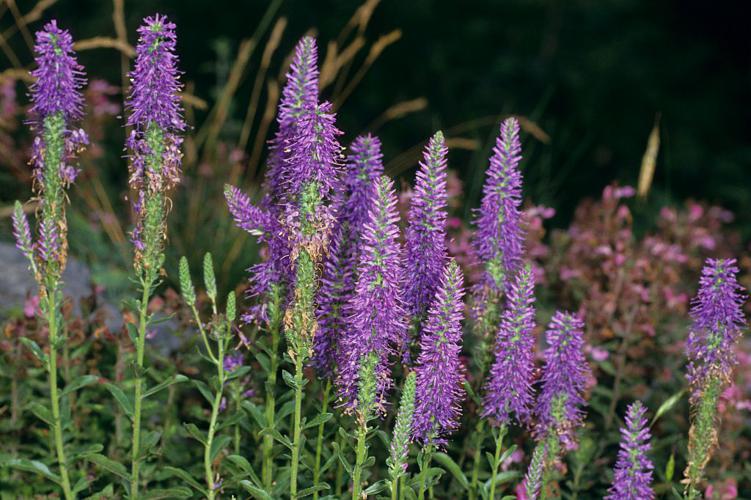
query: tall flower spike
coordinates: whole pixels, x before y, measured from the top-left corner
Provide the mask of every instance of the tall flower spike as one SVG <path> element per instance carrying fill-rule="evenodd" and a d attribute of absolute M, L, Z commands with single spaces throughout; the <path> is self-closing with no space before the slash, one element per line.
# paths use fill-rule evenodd
<path fill-rule="evenodd" d="M 723 383 L 729 380 L 733 368 L 736 363 L 735 347 L 747 322 L 741 308 L 746 297 L 744 289 L 738 284 L 736 276 L 739 271 L 735 259 L 708 259 L 703 269 L 698 293 L 693 302 L 690 314 L 693 321 L 686 346 L 687 356 L 689 360 L 687 377 L 692 387 L 692 401 L 698 400 L 710 377 L 717 376 Z"/>
<path fill-rule="evenodd" d="M 347 263 L 351 248 L 352 242 L 350 238 L 349 224 L 345 222 L 338 225 L 334 232 L 330 241 L 329 251 L 324 261 L 318 297 L 316 315 L 319 327 L 315 334 L 313 364 L 318 374 L 326 379 L 333 377 L 338 356 L 339 341 L 347 327 L 347 323 L 344 312 L 344 307 L 351 298 L 354 289 L 353 268 Z"/>
<path fill-rule="evenodd" d="M 542 378 L 542 390 L 537 400 L 536 413 L 538 422 L 535 434 L 539 440 L 553 436 L 566 446 L 573 444 L 575 429 L 582 424 L 584 416 L 583 406 L 587 403 L 582 397 L 591 370 L 584 356 L 583 323 L 577 316 L 564 312 L 558 311 L 553 315 L 546 334 L 548 347 L 545 352 L 545 365 Z M 548 450 L 553 455 L 555 450 Z"/>
<path fill-rule="evenodd" d="M 628 407 L 626 418 L 626 427 L 621 429 L 622 438 L 614 471 L 613 483 L 608 493 L 607 500 L 652 500 L 655 496 L 651 486 L 653 465 L 647 454 L 650 448 L 650 434 L 645 416 L 646 408 L 637 400 Z"/>
<path fill-rule="evenodd" d="M 287 169 L 286 160 L 289 155 L 289 146 L 296 138 L 297 120 L 304 110 L 314 109 L 318 104 L 318 85 L 317 46 L 314 38 L 307 36 L 301 39 L 296 46 L 294 58 L 286 75 L 287 79 L 283 89 L 277 117 L 278 129 L 270 144 L 269 157 L 264 183 L 266 194 L 264 201 L 264 206 L 272 211 L 277 217 L 283 208 L 283 204 L 286 196 L 285 190 Z"/>
<path fill-rule="evenodd" d="M 35 80 L 31 87 L 32 106 L 31 111 L 40 121 L 47 117 L 61 113 L 64 121 L 79 120 L 83 114 L 83 98 L 81 90 L 85 84 L 83 68 L 77 61 L 76 55 L 73 49 L 73 41 L 69 31 L 58 28 L 56 20 L 52 20 L 46 24 L 42 30 L 36 33 L 35 58 L 37 68 L 31 72 Z"/>
<path fill-rule="evenodd" d="M 395 423 L 392 439 L 390 446 L 390 456 L 387 462 L 389 469 L 389 475 L 394 481 L 406 472 L 410 439 L 415 407 L 416 375 L 414 370 L 407 375 L 404 383 L 403 390 Z M 395 482 L 391 488 L 396 488 Z"/>
<path fill-rule="evenodd" d="M 284 177 L 288 195 L 287 204 L 286 225 L 299 233 L 299 238 L 307 244 L 307 240 L 315 240 L 331 231 L 333 223 L 333 215 L 331 205 L 334 192 L 338 186 L 340 171 L 341 146 L 337 138 L 342 133 L 335 127 L 335 116 L 329 103 L 323 103 L 312 108 L 303 110 L 297 120 L 295 138 L 289 146 L 289 156 L 286 160 Z"/>
<path fill-rule="evenodd" d="M 135 266 L 139 273 L 145 271 L 153 278 L 161 263 L 166 228 L 167 194 L 180 180 L 182 154 L 180 150 L 182 139 L 180 134 L 186 127 L 182 114 L 179 92 L 182 88 L 177 67 L 175 25 L 164 16 L 157 15 L 145 19 L 143 25 L 138 29 L 139 39 L 134 69 L 130 74 L 133 84 L 125 106 L 131 112 L 126 123 L 133 128 L 127 140 L 127 145 L 130 150 L 130 186 L 139 193 L 133 205 L 136 221 L 132 236 L 136 251 Z"/>
<path fill-rule="evenodd" d="M 60 29 L 54 20 L 46 24 L 42 30 L 36 33 L 35 56 L 36 68 L 31 73 L 35 80 L 31 87 L 32 113 L 32 125 L 36 135 L 33 145 L 34 188 L 40 199 L 39 248 L 38 256 L 41 262 L 41 271 L 47 280 L 57 281 L 64 269 L 67 257 L 67 224 L 65 216 L 65 198 L 64 189 L 75 180 L 78 170 L 72 166 L 78 154 L 88 143 L 88 138 L 83 131 L 71 129 L 72 122 L 82 117 L 83 101 L 81 90 L 85 83 L 83 68 L 77 61 L 69 31 Z"/>
<path fill-rule="evenodd" d="M 403 272 L 399 239 L 397 204 L 393 181 L 383 176 L 376 181 L 368 221 L 363 228 L 361 253 L 358 265 L 359 272 L 354 295 L 347 307 L 349 327 L 341 339 L 341 357 L 337 382 L 342 404 L 348 412 L 357 406 L 360 366 L 365 357 L 373 353 L 379 357 L 375 371 L 377 385 L 375 403 L 377 413 L 384 414 L 387 393 L 392 384 L 389 358 L 394 351 L 394 347 L 403 344 L 406 330 L 403 290 Z"/>
<path fill-rule="evenodd" d="M 347 324 L 344 312 L 345 305 L 351 301 L 357 276 L 357 264 L 363 227 L 368 217 L 368 212 L 374 198 L 373 193 L 374 184 L 383 172 L 380 149 L 380 141 L 376 137 L 368 135 L 356 138 L 350 148 L 351 152 L 346 161 L 343 182 L 335 203 L 337 214 L 336 226 L 333 231 L 328 254 L 324 260 L 318 299 L 317 315 L 319 326 L 316 335 L 314 350 L 314 366 L 322 377 L 333 377 L 336 362 L 339 357 L 339 339 Z"/>
<path fill-rule="evenodd" d="M 462 344 L 462 322 L 464 305 L 462 300 L 464 293 L 462 272 L 454 259 L 450 259 L 445 268 L 441 282 L 428 314 L 420 342 L 420 352 L 415 370 L 417 375 L 415 413 L 413 423 L 413 437 L 425 444 L 433 443 L 438 444 L 444 443 L 447 435 L 457 428 L 461 410 L 461 401 L 464 396 L 463 384 L 464 370 L 459 358 Z"/>
<path fill-rule="evenodd" d="M 406 251 L 406 260 L 412 269 L 411 276 L 406 285 L 406 298 L 410 314 L 419 321 L 423 319 L 440 283 L 447 253 L 446 232 L 447 206 L 448 199 L 447 190 L 447 149 L 442 131 L 438 131 L 430 140 L 426 148 L 416 178 L 414 194 L 411 200 L 405 241 Z"/>
<path fill-rule="evenodd" d="M 534 369 L 534 350 L 536 342 L 534 335 L 535 320 L 534 295 L 534 277 L 530 266 L 526 265 L 519 272 L 507 292 L 507 306 L 502 316 L 495 347 L 495 357 L 486 386 L 486 393 L 483 403 L 483 417 L 491 416 L 501 425 L 508 425 L 514 416 L 519 423 L 529 421 L 533 402 L 532 381 Z"/>
<path fill-rule="evenodd" d="M 484 268 L 484 285 L 495 291 L 503 291 L 506 282 L 518 269 L 522 262 L 523 240 L 520 206 L 522 201 L 521 196 L 522 178 L 519 166 L 521 159 L 521 144 L 519 136 L 519 121 L 515 118 L 508 118 L 502 122 L 487 172 L 480 210 L 476 221 L 477 229 L 475 244 L 476 252 Z"/>

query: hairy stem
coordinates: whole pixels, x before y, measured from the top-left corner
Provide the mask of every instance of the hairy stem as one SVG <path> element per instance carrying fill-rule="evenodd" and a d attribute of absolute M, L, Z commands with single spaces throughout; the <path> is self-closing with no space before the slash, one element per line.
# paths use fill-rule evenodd
<path fill-rule="evenodd" d="M 432 460 L 433 446 L 429 445 L 424 448 L 424 452 L 423 459 L 421 465 L 419 488 L 418 496 L 418 500 L 424 500 L 425 494 L 426 484 L 426 480 L 427 472 L 430 467 L 430 464 Z"/>
<path fill-rule="evenodd" d="M 320 479 L 320 466 L 322 451 L 325 426 L 325 422 L 321 422 L 318 427 L 318 433 L 316 445 L 316 450 L 314 466 L 313 485 L 314 487 L 318 486 Z M 324 388 L 321 414 L 325 414 L 327 412 L 332 382 L 328 379 Z M 316 490 L 313 495 L 314 500 L 318 500 L 319 494 L 317 490 Z"/>
<path fill-rule="evenodd" d="M 142 281 L 143 292 L 140 304 L 139 323 L 136 351 L 136 357 L 137 371 L 135 381 L 134 412 L 131 455 L 131 483 L 130 498 L 137 499 L 138 497 L 140 462 L 140 442 L 143 382 L 142 375 L 142 369 L 144 365 L 144 358 L 146 329 L 148 318 L 148 304 L 149 294 L 151 286 L 144 281 Z"/>
<path fill-rule="evenodd" d="M 367 456 L 367 449 L 366 445 L 368 428 L 365 419 L 362 419 L 358 428 L 356 454 L 356 462 L 353 471 L 353 500 L 359 500 L 361 497 L 362 483 L 361 485 L 362 468 Z"/>
<path fill-rule="evenodd" d="M 496 480 L 498 469 L 500 465 L 500 460 L 502 448 L 503 440 L 506 434 L 507 430 L 505 426 L 502 426 L 498 431 L 496 439 L 496 446 L 493 465 L 491 472 L 491 477 L 489 497 L 490 500 L 494 500 L 495 496 Z"/>
<path fill-rule="evenodd" d="M 204 452 L 204 466 L 209 494 L 209 500 L 214 500 L 216 496 L 216 487 L 213 474 L 211 452 L 217 425 L 218 415 L 223 393 L 223 389 L 225 381 L 224 360 L 224 340 L 220 339 L 218 343 L 218 358 L 216 363 L 219 387 L 212 404 L 212 409 L 208 434 Z"/>
<path fill-rule="evenodd" d="M 294 410 L 293 443 L 291 465 L 290 490 L 290 495 L 293 500 L 297 500 L 297 495 L 298 487 L 297 482 L 300 458 L 301 438 L 301 416 L 303 376 L 303 359 L 298 355 L 295 360 L 295 405 Z"/>
<path fill-rule="evenodd" d="M 275 397 L 274 388 L 276 384 L 278 367 L 278 356 L 280 336 L 281 316 L 280 310 L 281 302 L 281 293 L 276 293 L 272 299 L 273 308 L 271 314 L 269 327 L 272 343 L 269 354 L 270 362 L 270 367 L 267 375 L 265 413 L 267 427 L 272 430 L 275 426 Z M 263 484 L 266 491 L 271 491 L 273 480 L 273 449 L 274 439 L 272 433 L 268 431 L 263 438 L 263 455 L 262 478 Z"/>
<path fill-rule="evenodd" d="M 62 422 L 61 418 L 58 394 L 57 379 L 57 336 L 58 332 L 56 291 L 53 287 L 48 293 L 47 318 L 48 322 L 50 349 L 48 366 L 49 372 L 50 401 L 51 405 L 53 421 L 52 427 L 61 480 L 61 484 L 66 500 L 72 500 L 74 496 L 71 489 L 64 446 Z"/>
<path fill-rule="evenodd" d="M 469 495 L 470 500 L 476 500 L 478 495 L 479 481 L 479 474 L 482 452 L 482 447 L 484 439 L 484 419 L 479 419 L 476 425 L 475 434 L 476 438 L 475 449 L 473 460 L 473 464 Z"/>

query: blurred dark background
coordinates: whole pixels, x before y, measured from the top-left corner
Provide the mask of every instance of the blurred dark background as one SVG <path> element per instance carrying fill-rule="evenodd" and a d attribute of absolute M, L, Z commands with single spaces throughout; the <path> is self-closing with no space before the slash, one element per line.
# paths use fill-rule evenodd
<path fill-rule="evenodd" d="M 401 37 L 382 52 L 343 99 L 343 82 L 331 83 L 322 94 L 340 106 L 338 122 L 347 144 L 356 134 L 373 129 L 383 140 L 386 164 L 392 174 L 411 179 L 422 143 L 439 127 L 456 140 L 449 159 L 464 181 L 467 208 L 478 204 L 483 173 L 499 120 L 504 113 L 525 116 L 537 132 L 525 135 L 526 197 L 557 209 L 554 225 L 566 224 L 581 198 L 598 195 L 612 181 L 635 186 L 649 135 L 659 114 L 660 149 L 645 211 L 691 197 L 722 205 L 737 213 L 736 223 L 746 237 L 751 236 L 751 49 L 745 2 L 722 0 L 710 3 L 696 0 L 611 0 L 403 1 L 383 0 L 375 8 L 362 34 L 368 45 L 357 54 L 347 76 L 350 81 L 367 59 L 368 49 L 378 37 L 400 29 Z M 177 22 L 181 63 L 191 92 L 208 103 L 208 109 L 191 111 L 196 134 L 227 82 L 242 39 L 252 36 L 271 4 L 265 1 L 241 2 L 226 0 L 125 0 L 124 8 L 129 44 L 136 44 L 135 30 L 142 17 L 160 11 Z M 284 0 L 273 14 L 231 100 L 217 140 L 235 144 L 241 132 L 263 46 L 276 19 L 286 17 L 288 23 L 268 73 L 275 77 L 296 41 L 307 32 L 318 34 L 323 62 L 328 41 L 340 40 L 340 51 L 354 35 L 342 32 L 361 2 Z M 96 36 L 114 37 L 113 3 L 102 0 L 59 0 L 45 10 L 40 19 L 56 18 L 80 40 Z M 80 52 L 90 76 L 120 84 L 121 59 L 112 48 Z M 96 173 L 122 189 L 126 178 L 121 128 L 106 136 L 112 153 L 98 161 Z M 404 101 L 419 102 L 418 109 L 391 120 L 384 118 L 384 110 Z M 31 57 L 18 33 L 7 41 L 26 65 Z M 18 195 L 18 183 L 3 176 L 2 203 Z M 14 23 L 12 12 L 5 6 L 0 24 L 4 31 Z M 17 0 L 18 12 L 32 11 L 37 2 Z M 212 167 L 213 156 L 199 154 L 197 164 Z M 11 67 L 6 54 L 0 54 L 1 67 Z M 245 184 L 255 182 L 259 174 L 243 177 Z M 41 27 L 41 20 L 28 24 L 32 31 Z M 113 195 L 122 202 L 122 192 Z"/>

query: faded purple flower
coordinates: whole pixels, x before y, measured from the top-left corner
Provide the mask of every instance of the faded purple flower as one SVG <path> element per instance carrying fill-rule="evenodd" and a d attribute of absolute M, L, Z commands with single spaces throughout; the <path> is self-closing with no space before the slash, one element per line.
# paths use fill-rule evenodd
<path fill-rule="evenodd" d="M 349 147 L 351 151 L 347 158 L 343 180 L 344 186 L 347 191 L 347 199 L 341 211 L 340 218 L 348 220 L 352 234 L 352 239 L 356 242 L 360 239 L 359 235 L 368 219 L 371 204 L 373 197 L 372 190 L 376 182 L 384 172 L 382 161 L 381 142 L 376 136 L 369 135 L 358 136 Z"/>
<path fill-rule="evenodd" d="M 519 166 L 521 159 L 521 144 L 519 136 L 519 121 L 514 118 L 508 118 L 501 124 L 499 137 L 497 139 L 486 175 L 481 206 L 476 220 L 477 230 L 475 241 L 476 252 L 484 268 L 483 284 L 492 290 L 503 291 L 506 282 L 521 266 L 524 238 L 521 226 L 522 178 Z"/>
<path fill-rule="evenodd" d="M 413 437 L 425 443 L 445 443 L 445 437 L 458 427 L 461 410 L 461 402 L 464 396 L 463 382 L 465 377 L 464 370 L 459 357 L 462 343 L 462 324 L 464 305 L 462 299 L 464 294 L 462 273 L 455 260 L 451 259 L 447 264 L 433 303 L 430 307 L 420 341 L 420 352 L 415 370 L 416 376 L 415 410 L 413 420 Z"/>
<path fill-rule="evenodd" d="M 513 282 L 507 289 L 507 306 L 502 315 L 494 349 L 495 359 L 485 386 L 486 393 L 483 403 L 483 416 L 492 417 L 501 425 L 508 425 L 514 417 L 520 424 L 530 421 L 533 399 L 532 383 L 534 371 L 534 350 L 536 343 L 534 332 L 535 323 L 534 292 L 534 277 L 531 268 L 528 264 L 519 271 Z"/>
<path fill-rule="evenodd" d="M 746 321 L 742 309 L 743 303 L 746 299 L 746 291 L 738 284 L 736 276 L 739 271 L 735 259 L 708 259 L 703 269 L 698 293 L 693 301 L 690 314 L 693 322 L 686 345 L 687 356 L 689 360 L 687 377 L 692 387 L 692 400 L 697 400 L 710 377 L 717 376 L 724 381 L 728 380 L 737 361 L 734 348 L 746 326 Z"/>
<path fill-rule="evenodd" d="M 341 339 L 341 357 L 337 381 L 342 404 L 349 412 L 357 407 L 360 367 L 362 361 L 373 352 L 378 358 L 375 370 L 376 382 L 375 413 L 385 413 L 386 395 L 392 384 L 389 358 L 396 348 L 403 346 L 406 329 L 403 292 L 403 271 L 399 241 L 398 216 L 393 181 L 384 176 L 376 181 L 368 221 L 363 227 L 361 253 L 358 266 L 359 272 L 354 295 L 347 307 L 348 327 Z"/>
<path fill-rule="evenodd" d="M 37 80 L 31 85 L 32 113 L 39 118 L 38 127 L 42 126 L 41 120 L 61 112 L 64 122 L 80 119 L 83 114 L 83 97 L 80 91 L 85 84 L 83 68 L 77 61 L 76 55 L 73 49 L 73 41 L 69 32 L 58 27 L 55 19 L 46 24 L 42 30 L 36 33 L 35 56 L 37 68 L 30 73 Z"/>
<path fill-rule="evenodd" d="M 25 255 L 31 257 L 33 254 L 33 247 L 31 231 L 27 218 L 20 203 L 16 202 L 12 216 L 12 221 L 13 233 L 16 243 L 16 247 Z"/>
<path fill-rule="evenodd" d="M 638 400 L 628 407 L 626 418 L 626 427 L 621 429 L 622 438 L 614 471 L 613 483 L 608 493 L 607 500 L 652 500 L 655 496 L 651 486 L 653 465 L 647 454 L 650 449 L 650 434 L 645 415 L 646 409 Z"/>
<path fill-rule="evenodd" d="M 575 429 L 583 423 L 584 413 L 582 407 L 586 404 L 583 394 L 588 380 L 592 373 L 584 354 L 583 323 L 580 318 L 570 313 L 558 311 L 553 316 L 546 333 L 548 347 L 545 352 L 545 365 L 542 377 L 542 386 L 536 405 L 537 427 L 535 431 L 537 439 L 545 439 L 553 432 L 566 447 L 573 444 Z"/>
<path fill-rule="evenodd" d="M 416 179 L 414 193 L 411 199 L 405 240 L 406 260 L 410 266 L 410 279 L 406 281 L 406 297 L 409 313 L 421 321 L 434 297 L 442 277 L 447 254 L 446 231 L 447 207 L 448 198 L 447 191 L 447 150 L 442 132 L 438 131 L 430 140 L 425 150 Z"/>

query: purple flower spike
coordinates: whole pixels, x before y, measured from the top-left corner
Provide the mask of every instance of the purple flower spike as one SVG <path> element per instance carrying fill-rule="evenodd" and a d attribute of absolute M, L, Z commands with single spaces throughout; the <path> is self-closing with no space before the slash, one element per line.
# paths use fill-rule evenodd
<path fill-rule="evenodd" d="M 163 130 L 178 131 L 184 130 L 186 125 L 182 117 L 182 111 L 179 93 L 182 88 L 179 78 L 179 72 L 177 65 L 175 24 L 168 21 L 166 16 L 157 15 L 145 18 L 143 25 L 138 28 L 139 37 L 135 67 L 130 76 L 133 82 L 127 106 L 131 113 L 127 120 L 127 124 L 144 130 L 152 122 Z"/>
<path fill-rule="evenodd" d="M 495 346 L 495 357 L 486 386 L 486 393 L 483 404 L 483 416 L 492 417 L 501 425 L 508 425 L 514 416 L 519 423 L 527 423 L 530 419 L 533 400 L 532 382 L 534 369 L 534 350 L 536 342 L 534 335 L 535 320 L 534 295 L 534 276 L 528 264 L 519 272 L 507 291 L 507 306 L 502 316 Z"/>
<path fill-rule="evenodd" d="M 703 269 L 698 293 L 693 302 L 690 312 L 693 322 L 686 346 L 687 356 L 689 360 L 687 377 L 692 388 L 692 401 L 697 401 L 709 378 L 718 375 L 722 381 L 728 380 L 737 361 L 734 347 L 746 325 L 746 321 L 742 309 L 743 303 L 746 299 L 746 291 L 737 282 L 736 276 L 739 271 L 735 259 L 708 259 Z"/>
<path fill-rule="evenodd" d="M 442 277 L 447 252 L 446 235 L 447 204 L 448 200 L 447 189 L 447 150 L 442 132 L 438 131 L 429 141 L 417 174 L 415 188 L 409 211 L 409 223 L 406 233 L 406 262 L 410 263 L 411 271 L 411 279 L 407 280 L 406 289 L 406 298 L 410 314 L 421 320 L 432 301 Z"/>
<path fill-rule="evenodd" d="M 333 377 L 338 356 L 338 348 L 340 340 L 348 325 L 344 312 L 344 307 L 351 299 L 354 290 L 353 267 L 349 265 L 348 258 L 351 253 L 350 231 L 348 223 L 342 223 L 336 228 L 330 240 L 329 252 L 324 262 L 318 298 L 316 315 L 318 322 L 318 328 L 315 335 L 314 344 L 313 364 L 318 374 L 325 378 Z"/>
<path fill-rule="evenodd" d="M 266 260 L 250 267 L 250 286 L 248 290 L 248 297 L 262 297 L 270 292 L 273 284 L 281 283 L 289 274 L 289 244 L 279 222 L 265 209 L 254 206 L 247 195 L 234 186 L 225 185 L 225 196 L 229 210 L 233 217 L 236 226 L 257 237 L 259 242 L 267 244 Z M 243 321 L 250 323 L 260 323 L 268 321 L 265 302 L 252 306 L 248 313 L 243 315 Z"/>
<path fill-rule="evenodd" d="M 484 267 L 484 285 L 495 291 L 503 291 L 507 279 L 514 275 L 522 263 L 523 241 L 520 212 L 522 180 L 519 164 L 521 160 L 521 144 L 519 136 L 519 121 L 513 117 L 503 121 L 490 161 L 490 165 L 487 171 L 480 211 L 476 221 L 477 231 L 475 242 L 476 252 Z"/>
<path fill-rule="evenodd" d="M 546 332 L 548 347 L 545 352 L 545 367 L 543 372 L 541 392 L 537 400 L 536 413 L 538 424 L 535 433 L 538 439 L 544 439 L 552 433 L 558 436 L 562 443 L 568 447 L 573 444 L 575 429 L 583 423 L 584 413 L 581 407 L 586 404 L 583 395 L 587 381 L 592 373 L 584 355 L 583 324 L 581 319 L 569 313 L 557 311 L 553 316 Z"/>
<path fill-rule="evenodd" d="M 413 420 L 413 436 L 425 444 L 431 443 L 440 444 L 445 443 L 446 436 L 458 427 L 463 393 L 464 370 L 459 358 L 462 341 L 462 324 L 464 305 L 462 299 L 464 294 L 462 273 L 455 261 L 451 259 L 446 267 L 434 301 L 430 307 L 420 342 L 420 352 L 415 370 L 416 376 L 415 410 Z"/>
<path fill-rule="evenodd" d="M 651 486 L 653 465 L 651 461 L 646 455 L 650 448 L 650 435 L 645 416 L 646 408 L 638 400 L 629 406 L 626 417 L 626 427 L 621 429 L 622 438 L 614 471 L 613 483 L 605 500 L 652 500 L 655 496 Z"/>
<path fill-rule="evenodd" d="M 335 115 L 331 110 L 331 103 L 325 102 L 305 110 L 299 117 L 296 124 L 296 135 L 289 146 L 290 152 L 287 160 L 286 173 L 285 177 L 289 193 L 293 196 L 292 203 L 299 203 L 297 197 L 301 194 L 303 186 L 307 183 L 314 182 L 318 184 L 322 199 L 328 199 L 337 183 L 338 175 L 338 166 L 340 162 L 342 148 L 336 137 L 343 133 L 335 127 Z"/>
<path fill-rule="evenodd" d="M 36 80 L 31 87 L 31 96 L 33 104 L 31 110 L 40 120 L 44 118 L 61 112 L 66 122 L 81 119 L 83 112 L 83 98 L 81 90 L 85 83 L 83 68 L 77 61 L 76 55 L 73 49 L 73 41 L 69 31 L 58 28 L 56 20 L 52 20 L 46 24 L 42 30 L 36 33 L 35 56 L 37 67 L 31 74 Z"/>
<path fill-rule="evenodd" d="M 339 358 L 339 340 L 347 324 L 344 308 L 351 301 L 356 280 L 361 234 L 374 198 L 373 193 L 374 185 L 384 170 L 381 162 L 380 141 L 376 137 L 368 135 L 356 138 L 350 148 L 352 153 L 347 158 L 343 183 L 343 192 L 338 193 L 338 199 L 335 203 L 338 214 L 336 226 L 333 231 L 328 254 L 324 260 L 318 299 L 317 317 L 319 327 L 315 336 L 313 363 L 319 375 L 329 378 L 334 375 L 335 366 Z"/>
<path fill-rule="evenodd" d="M 373 198 L 372 190 L 375 183 L 384 172 L 382 161 L 381 142 L 377 137 L 368 134 L 356 138 L 350 147 L 351 152 L 348 156 L 345 167 L 344 183 L 347 190 L 348 196 L 346 203 L 340 216 L 348 221 L 352 232 L 352 240 L 357 241 L 362 228 L 367 221 L 371 202 Z"/>
<path fill-rule="evenodd" d="M 298 119 L 304 110 L 315 109 L 318 104 L 318 85 L 317 48 L 315 39 L 311 37 L 303 37 L 296 46 L 295 55 L 287 75 L 287 80 L 283 89 L 277 117 L 278 129 L 269 147 L 269 156 L 264 184 L 267 193 L 264 199 L 264 206 L 268 208 L 278 217 L 283 209 L 286 193 L 287 159 L 289 155 L 289 146 L 295 139 Z"/>
<path fill-rule="evenodd" d="M 285 125 L 299 116 L 304 109 L 311 109 L 317 106 L 319 91 L 318 83 L 319 72 L 317 64 L 317 46 L 316 41 L 313 37 L 307 36 L 298 41 L 295 51 L 295 55 L 287 75 L 287 82 L 283 90 L 281 99 L 278 119 L 281 125 Z"/>
<path fill-rule="evenodd" d="M 341 357 L 337 381 L 342 404 L 350 412 L 357 407 L 360 367 L 364 358 L 374 352 L 378 358 L 375 370 L 376 381 L 375 412 L 384 414 L 387 393 L 392 384 L 389 359 L 395 348 L 403 345 L 406 329 L 403 293 L 403 272 L 399 239 L 397 204 L 393 181 L 385 176 L 376 181 L 368 221 L 363 228 L 362 241 L 362 252 L 358 265 L 359 273 L 353 298 L 347 306 L 349 327 L 341 338 Z"/>

